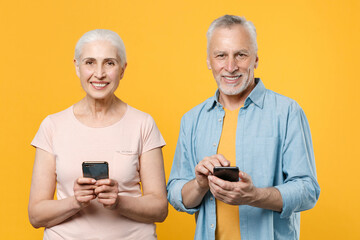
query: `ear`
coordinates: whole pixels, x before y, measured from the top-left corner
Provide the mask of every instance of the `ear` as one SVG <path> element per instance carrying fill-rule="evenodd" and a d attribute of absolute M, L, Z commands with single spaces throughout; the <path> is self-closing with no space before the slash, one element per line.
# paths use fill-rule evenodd
<path fill-rule="evenodd" d="M 76 74 L 80 79 L 80 74 L 79 65 L 76 59 L 74 59 L 73 62 L 75 67 L 76 73 Z"/>
<path fill-rule="evenodd" d="M 206 59 L 208 69 L 211 70 L 211 66 L 210 61 L 208 55 L 207 57 L 207 61 Z"/>
<path fill-rule="evenodd" d="M 122 67 L 122 72 L 120 76 L 120 80 L 123 78 L 125 70 L 127 66 L 127 63 L 125 63 L 123 69 Z"/>
<path fill-rule="evenodd" d="M 256 69 L 258 66 L 259 58 L 257 54 L 256 57 L 255 64 L 254 68 Z"/>

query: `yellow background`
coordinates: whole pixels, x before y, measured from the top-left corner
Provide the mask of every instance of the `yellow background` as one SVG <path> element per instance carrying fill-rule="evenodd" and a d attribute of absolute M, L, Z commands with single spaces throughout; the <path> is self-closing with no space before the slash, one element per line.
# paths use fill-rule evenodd
<path fill-rule="evenodd" d="M 321 193 L 319 201 L 314 209 L 303 213 L 301 219 L 301 239 L 360 239 L 359 200 L 360 153 L 359 100 L 360 13 L 360 1 L 310 0 L 302 1 L 230 0 L 134 1 L 126 0 L 18 1 L 0 1 L 0 83 L 0 108 L 1 114 L 0 137 L 1 154 L 0 177 L 0 239 L 42 239 L 43 229 L 36 230 L 28 223 L 27 206 L 35 150 L 29 145 L 41 122 L 47 115 L 63 110 L 81 99 L 84 95 L 72 63 L 75 43 L 84 32 L 97 28 L 107 28 L 118 32 L 125 42 L 128 56 L 128 68 L 117 92 L 119 97 L 134 107 L 151 114 L 156 121 L 167 143 L 164 149 L 166 177 L 168 178 L 178 135 L 181 115 L 215 93 L 216 86 L 211 73 L 206 66 L 206 30 L 212 20 L 226 13 L 244 16 L 257 26 L 260 63 L 254 75 L 261 77 L 266 87 L 297 100 L 305 111 L 311 127 Z M 166 222 L 157 225 L 158 239 L 193 239 L 195 224 L 193 216 L 177 212 L 171 206 Z"/>

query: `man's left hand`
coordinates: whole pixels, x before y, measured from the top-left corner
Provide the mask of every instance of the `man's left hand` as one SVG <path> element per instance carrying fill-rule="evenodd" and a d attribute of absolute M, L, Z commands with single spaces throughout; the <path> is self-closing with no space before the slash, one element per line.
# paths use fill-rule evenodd
<path fill-rule="evenodd" d="M 253 184 L 250 176 L 244 172 L 240 171 L 239 174 L 240 179 L 239 182 L 231 182 L 223 180 L 212 175 L 208 176 L 209 182 L 210 191 L 211 191 L 215 198 L 228 204 L 235 205 L 251 205 L 251 203 L 255 202 L 257 198 L 257 188 Z"/>

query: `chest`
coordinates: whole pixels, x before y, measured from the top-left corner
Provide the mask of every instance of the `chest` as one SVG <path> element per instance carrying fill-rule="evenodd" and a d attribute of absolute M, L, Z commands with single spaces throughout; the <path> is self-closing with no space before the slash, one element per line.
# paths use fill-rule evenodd
<path fill-rule="evenodd" d="M 71 195 L 73 183 L 77 178 L 82 177 L 82 162 L 87 161 L 104 161 L 108 162 L 109 168 L 109 178 L 114 179 L 119 183 L 119 189 L 138 188 L 140 180 L 139 167 L 139 160 L 141 149 L 140 133 L 134 131 L 130 132 L 123 128 L 103 130 L 73 129 L 58 129 L 53 137 L 55 156 L 56 154 L 56 169 L 58 188 L 66 193 L 65 195 Z"/>

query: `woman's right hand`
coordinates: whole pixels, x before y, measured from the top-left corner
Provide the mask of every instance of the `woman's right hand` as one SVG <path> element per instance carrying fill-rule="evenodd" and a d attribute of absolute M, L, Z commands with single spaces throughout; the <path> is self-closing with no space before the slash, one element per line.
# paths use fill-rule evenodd
<path fill-rule="evenodd" d="M 87 178 L 79 177 L 74 183 L 74 188 L 73 186 L 74 194 L 75 198 L 80 208 L 83 208 L 89 205 L 91 200 L 95 199 L 96 195 L 94 190 L 96 187 L 95 182 L 96 184 L 96 180 L 91 178 Z"/>

